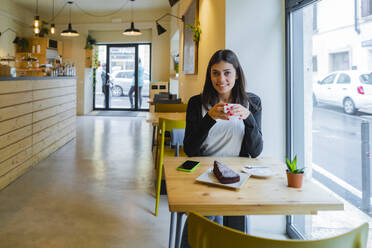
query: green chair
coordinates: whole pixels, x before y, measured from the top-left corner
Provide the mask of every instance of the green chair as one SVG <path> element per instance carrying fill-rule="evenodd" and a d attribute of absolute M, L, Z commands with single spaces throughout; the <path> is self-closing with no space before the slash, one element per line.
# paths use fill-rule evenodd
<path fill-rule="evenodd" d="M 184 120 L 174 120 L 163 118 L 159 118 L 159 123 L 157 139 L 158 142 L 156 156 L 156 160 L 157 176 L 156 195 L 155 216 L 159 215 L 158 214 L 159 201 L 160 195 L 161 183 L 163 163 L 164 156 L 174 156 L 174 152 L 171 148 L 165 147 L 165 133 L 166 131 L 170 132 L 173 129 L 185 129 L 186 125 L 186 121 Z M 180 151 L 181 156 L 183 156 L 184 152 Z"/>
<path fill-rule="evenodd" d="M 187 108 L 187 104 L 169 104 L 163 103 L 165 104 L 160 103 L 156 103 L 158 104 L 155 104 L 155 112 L 186 112 Z"/>
<path fill-rule="evenodd" d="M 277 240 L 248 235 L 242 232 L 226 227 L 220 225 L 196 213 L 190 213 L 188 220 L 188 237 L 191 247 L 196 248 L 222 248 L 231 247 L 238 248 L 242 247 L 263 248 L 367 248 L 368 228 L 368 222 L 346 233 L 334 237 L 318 240 Z"/>

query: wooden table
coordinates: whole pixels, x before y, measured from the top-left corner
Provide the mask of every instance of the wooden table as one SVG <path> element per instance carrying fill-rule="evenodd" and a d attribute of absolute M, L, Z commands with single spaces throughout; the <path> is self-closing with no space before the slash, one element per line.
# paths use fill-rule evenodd
<path fill-rule="evenodd" d="M 338 200 L 329 192 L 322 188 L 311 180 L 305 180 L 302 189 L 288 188 L 284 163 L 279 162 L 272 159 L 253 159 L 237 157 L 228 158 L 198 157 L 189 158 L 175 157 L 165 157 L 164 162 L 165 177 L 166 181 L 169 209 L 172 213 L 176 212 L 180 213 L 193 211 L 205 215 L 223 215 L 232 216 L 255 215 L 276 215 L 313 214 L 317 214 L 318 211 L 335 210 L 343 210 L 343 203 Z M 195 179 L 208 169 L 213 167 L 213 160 L 217 160 L 228 165 L 238 173 L 244 165 L 264 165 L 269 167 L 275 172 L 274 176 L 268 179 L 258 179 L 250 177 L 244 185 L 241 190 L 237 190 L 214 186 L 202 183 L 196 182 Z M 200 167 L 190 173 L 177 171 L 176 167 L 183 163 L 186 159 L 201 161 Z M 178 217 L 177 223 L 176 240 L 176 248 L 179 243 L 179 238 L 182 219 Z"/>
<path fill-rule="evenodd" d="M 148 112 L 146 117 L 146 121 L 153 124 L 153 125 L 157 125 L 159 120 L 159 118 L 165 118 L 175 120 L 186 120 L 186 112 Z"/>

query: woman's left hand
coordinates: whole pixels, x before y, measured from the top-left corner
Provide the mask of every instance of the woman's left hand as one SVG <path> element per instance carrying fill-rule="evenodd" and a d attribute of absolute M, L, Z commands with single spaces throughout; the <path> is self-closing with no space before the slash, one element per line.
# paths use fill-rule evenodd
<path fill-rule="evenodd" d="M 247 118 L 250 114 L 251 113 L 248 108 L 245 107 L 239 104 L 235 104 L 237 105 L 232 106 L 230 109 L 233 115 L 238 116 L 239 116 L 240 121 L 242 118 L 243 120 Z"/>

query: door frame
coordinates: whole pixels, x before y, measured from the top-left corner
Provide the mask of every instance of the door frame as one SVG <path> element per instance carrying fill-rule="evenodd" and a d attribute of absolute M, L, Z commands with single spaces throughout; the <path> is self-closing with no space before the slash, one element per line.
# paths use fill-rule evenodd
<path fill-rule="evenodd" d="M 149 71 L 149 80 L 151 83 L 152 67 L 152 44 L 149 42 L 145 42 L 141 43 L 99 43 L 96 45 L 102 46 L 106 46 L 106 82 L 109 78 L 107 74 L 109 71 L 109 61 L 110 63 L 109 55 L 109 51 L 111 47 L 134 47 L 135 49 L 135 93 L 134 95 L 135 107 L 134 109 L 130 108 L 110 108 L 109 104 L 111 95 L 109 91 L 106 91 L 105 96 L 105 107 L 103 108 L 96 108 L 95 105 L 95 98 L 96 84 L 93 88 L 93 110 L 97 110 L 118 111 L 140 111 L 147 112 L 150 110 L 148 109 L 138 109 L 138 72 L 138 47 L 141 45 L 149 45 L 150 52 Z"/>

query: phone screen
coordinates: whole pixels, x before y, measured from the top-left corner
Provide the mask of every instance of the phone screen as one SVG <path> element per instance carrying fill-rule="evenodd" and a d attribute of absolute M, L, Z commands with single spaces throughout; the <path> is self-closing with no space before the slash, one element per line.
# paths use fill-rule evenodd
<path fill-rule="evenodd" d="M 187 170 L 192 170 L 194 167 L 199 165 L 199 162 L 198 161 L 194 161 L 188 160 L 186 161 L 181 165 L 177 168 Z"/>

